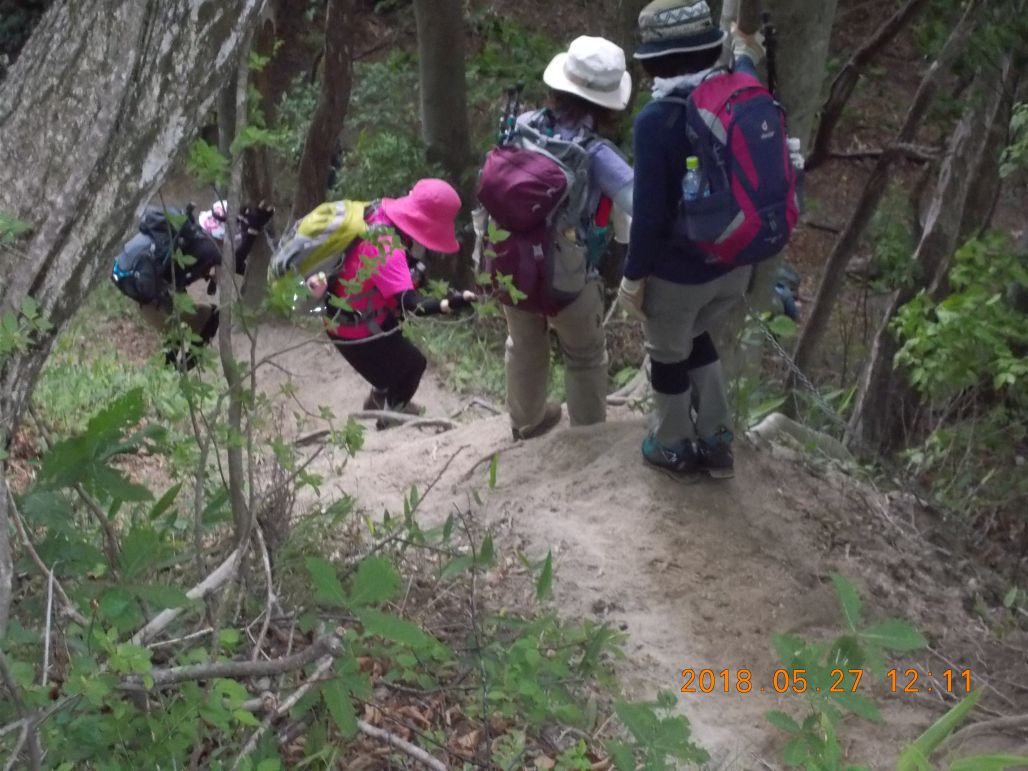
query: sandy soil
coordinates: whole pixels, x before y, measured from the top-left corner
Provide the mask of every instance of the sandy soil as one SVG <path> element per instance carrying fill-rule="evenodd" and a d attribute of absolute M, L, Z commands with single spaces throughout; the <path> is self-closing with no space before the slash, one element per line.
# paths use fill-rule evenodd
<path fill-rule="evenodd" d="M 430 370 L 417 397 L 434 417 L 456 416 L 457 429 L 443 432 L 407 427 L 368 432 L 364 449 L 340 469 L 339 457 L 317 462 L 326 478 L 326 495 L 347 491 L 372 516 L 401 509 L 404 495 L 415 484 L 422 492 L 435 485 L 420 511 L 428 524 L 443 520 L 455 501 L 465 502 L 472 486 L 483 493 L 484 505 L 475 512 L 482 526 L 492 530 L 499 546 L 541 558 L 552 547 L 556 563 L 555 607 L 566 617 L 604 620 L 629 634 L 622 674 L 631 694 L 650 697 L 659 689 L 679 690 L 682 669 L 750 669 L 760 694 L 682 694 L 679 704 L 719 768 L 759 768 L 762 760 L 778 766 L 782 741 L 763 718 L 769 708 L 802 714 L 800 698 L 774 696 L 770 681 L 778 665 L 769 639 L 782 631 L 816 639 L 838 634 L 842 626 L 830 579 L 831 572 L 847 574 L 862 589 L 869 617 L 905 616 L 920 626 L 936 651 L 896 662 L 926 671 L 943 668 L 942 656 L 961 669 L 971 667 L 976 680 L 993 680 L 1005 696 L 985 699 L 992 709 L 1008 713 L 1025 692 L 1010 689 L 1006 681 L 1028 683 L 1024 634 L 998 642 L 968 614 L 973 579 L 963 557 L 943 554 L 932 543 L 945 524 L 910 505 L 904 496 L 886 496 L 865 484 L 774 447 L 759 449 L 741 442 L 736 479 L 683 484 L 643 466 L 637 449 L 643 432 L 643 418 L 622 408 L 611 411 L 607 425 L 572 429 L 565 422 L 551 434 L 531 442 L 513 443 L 506 415 L 491 415 L 445 389 Z M 273 396 L 291 375 L 297 392 L 284 403 L 295 412 L 316 413 L 322 404 L 341 417 L 360 409 L 367 385 L 321 341 L 296 347 L 312 335 L 277 324 L 262 329 L 258 356 L 285 350 L 262 376 L 262 389 Z M 854 757 L 877 769 L 892 768 L 897 750 L 929 725 L 946 708 L 938 695 L 889 694 L 882 683 L 861 689 L 880 703 L 886 720 L 879 724 L 847 720 L 846 735 Z M 485 495 L 488 459 L 499 452 L 497 487 Z M 307 419 L 298 432 L 319 427 L 317 419 Z"/>

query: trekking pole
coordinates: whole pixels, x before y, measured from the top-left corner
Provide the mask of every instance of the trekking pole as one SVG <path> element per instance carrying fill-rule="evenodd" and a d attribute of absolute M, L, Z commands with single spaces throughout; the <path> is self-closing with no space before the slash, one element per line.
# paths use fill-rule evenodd
<path fill-rule="evenodd" d="M 510 125 L 515 95 L 515 86 L 509 86 L 506 90 L 506 101 L 505 106 L 500 118 L 498 136 L 497 140 L 499 144 L 504 144 L 508 139 L 508 135 L 510 131 Z"/>
<path fill-rule="evenodd" d="M 525 83 L 520 81 L 515 84 L 515 100 L 512 118 L 511 121 L 509 139 L 513 140 L 516 129 L 517 118 L 521 111 L 521 98 Z"/>
<path fill-rule="evenodd" d="M 761 29 L 764 39 L 764 43 L 767 72 L 768 89 L 774 98 L 778 100 L 777 87 L 776 56 L 777 42 L 775 26 L 771 22 L 770 12 L 764 11 L 761 15 Z"/>

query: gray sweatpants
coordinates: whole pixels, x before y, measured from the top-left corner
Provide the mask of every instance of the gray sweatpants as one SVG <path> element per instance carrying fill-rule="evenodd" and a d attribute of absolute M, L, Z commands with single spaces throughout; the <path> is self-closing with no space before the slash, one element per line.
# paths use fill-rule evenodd
<path fill-rule="evenodd" d="M 749 284 L 751 267 L 737 269 L 714 281 L 695 285 L 679 284 L 653 277 L 647 280 L 644 299 L 646 347 L 652 361 L 667 364 L 684 364 L 692 351 L 694 338 L 704 332 L 711 332 L 735 303 L 741 300 Z M 671 446 L 687 439 L 709 438 L 722 428 L 731 428 L 730 412 L 721 364 L 718 360 L 688 371 L 690 388 L 681 393 L 668 394 L 654 389 L 655 411 L 652 432 L 660 443 Z M 694 424 L 690 408 L 696 408 L 697 418 Z"/>
<path fill-rule="evenodd" d="M 603 306 L 602 283 L 597 280 L 589 282 L 576 299 L 553 318 L 504 305 L 508 331 L 505 354 L 507 405 L 513 428 L 520 430 L 532 429 L 542 421 L 545 409 L 550 353 L 547 329 L 551 326 L 557 334 L 565 365 L 568 414 L 572 425 L 586 425 L 604 422 L 606 413 L 607 370 L 608 364 L 603 323 Z"/>

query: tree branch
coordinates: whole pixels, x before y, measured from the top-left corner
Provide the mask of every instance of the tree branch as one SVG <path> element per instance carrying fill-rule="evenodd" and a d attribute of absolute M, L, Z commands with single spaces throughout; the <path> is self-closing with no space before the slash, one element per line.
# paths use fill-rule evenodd
<path fill-rule="evenodd" d="M 203 599 L 221 587 L 235 574 L 242 555 L 242 547 L 237 547 L 229 555 L 213 572 L 186 593 L 187 598 L 194 600 Z M 141 645 L 168 626 L 180 615 L 184 612 L 184 608 L 170 608 L 162 611 L 135 634 L 132 638 L 132 642 L 137 645 Z"/>
<path fill-rule="evenodd" d="M 892 15 L 851 57 L 833 81 L 829 96 L 822 111 L 822 115 L 812 147 L 805 164 L 806 170 L 811 171 L 823 163 L 828 156 L 833 133 L 844 109 L 859 79 L 862 69 L 876 54 L 900 32 L 923 7 L 927 5 L 927 0 L 909 0 Z"/>
<path fill-rule="evenodd" d="M 340 640 L 335 634 L 327 634 L 318 638 L 308 647 L 299 653 L 265 661 L 234 661 L 199 664 L 153 670 L 148 674 L 153 680 L 153 688 L 163 687 L 189 681 L 204 680 L 216 678 L 232 678 L 259 677 L 275 675 L 300 669 L 321 657 L 328 655 L 336 657 L 342 655 L 344 649 Z M 133 676 L 126 680 L 124 685 L 135 690 L 144 685 L 142 676 Z"/>
<path fill-rule="evenodd" d="M 384 742 L 392 746 L 435 771 L 446 771 L 446 766 L 440 761 L 431 756 L 428 752 L 382 729 L 377 728 L 362 720 L 357 721 L 359 730 L 369 736 Z"/>

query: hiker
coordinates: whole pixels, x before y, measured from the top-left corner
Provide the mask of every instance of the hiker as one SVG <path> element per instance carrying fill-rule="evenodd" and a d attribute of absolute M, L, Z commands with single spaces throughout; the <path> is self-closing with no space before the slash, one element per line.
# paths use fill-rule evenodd
<path fill-rule="evenodd" d="M 505 152 L 528 153 L 529 162 L 554 163 L 544 158 L 560 157 L 565 165 L 554 173 L 563 186 L 565 173 L 573 173 L 567 196 L 551 206 L 552 212 L 542 223 L 525 223 L 525 228 L 488 247 L 498 255 L 493 261 L 492 274 L 507 273 L 526 298 L 516 303 L 500 294 L 508 330 L 505 357 L 507 404 L 515 440 L 541 436 L 561 421 L 561 405 L 546 401 L 550 351 L 548 329 L 556 331 L 565 366 L 568 416 L 573 427 L 605 421 L 608 367 L 603 317 L 603 285 L 597 265 L 606 247 L 612 206 L 615 223 L 632 212 L 632 168 L 610 142 L 598 136 L 628 104 L 632 86 L 622 48 L 601 37 L 580 36 L 550 61 L 542 77 L 550 88 L 549 107 L 519 115 L 509 137 L 511 144 L 493 149 L 482 170 L 479 195 L 490 217 L 505 229 L 531 207 L 521 201 L 515 186 L 520 162 L 504 165 Z M 536 255 L 548 255 L 553 267 L 539 270 Z"/>
<path fill-rule="evenodd" d="M 221 262 L 220 240 L 224 238 L 226 204 L 220 200 L 208 211 L 201 214 L 202 226 L 194 219 L 192 204 L 183 211 L 172 208 L 147 207 L 140 221 L 138 233 L 126 243 L 114 263 L 111 278 L 122 292 L 137 302 L 144 320 L 164 336 L 171 331 L 177 320 L 185 323 L 203 346 L 208 344 L 217 332 L 219 320 L 218 307 L 211 303 L 195 302 L 192 311 L 175 313 L 173 293 L 184 293 L 191 284 L 203 280 L 207 282 L 207 295 L 213 295 L 216 290 L 213 271 Z M 239 227 L 234 237 L 235 269 L 240 276 L 244 273 L 247 258 L 258 235 L 271 219 L 275 210 L 261 202 L 258 206 L 245 209 L 238 219 Z M 191 370 L 197 363 L 195 354 L 176 341 L 168 340 L 164 350 L 166 363 L 183 371 Z M 189 265 L 180 265 L 173 257 L 173 251 L 180 251 L 189 258 Z M 174 219 L 183 218 L 180 225 L 168 220 Z"/>
<path fill-rule="evenodd" d="M 735 474 L 730 413 L 720 360 L 712 336 L 727 311 L 742 298 L 749 284 L 753 263 L 781 250 L 798 213 L 793 204 L 795 175 L 790 176 L 783 119 L 772 99 L 766 102 L 774 117 L 762 126 L 781 168 L 772 172 L 783 180 L 775 190 L 782 192 L 772 229 L 779 230 L 776 244 L 759 243 L 759 253 L 727 255 L 750 263 L 733 266 L 733 260 L 712 252 L 732 246 L 742 214 L 715 234 L 695 238 L 691 229 L 683 236 L 680 227 L 680 207 L 691 212 L 690 228 L 699 221 L 696 212 L 734 200 L 735 189 L 712 190 L 718 173 L 739 173 L 726 162 L 718 167 L 714 156 L 700 159 L 709 186 L 694 198 L 687 197 L 687 161 L 705 149 L 697 130 L 713 135 L 708 116 L 687 99 L 703 83 L 708 94 L 720 77 L 755 76 L 748 82 L 764 92 L 754 70 L 765 53 L 757 36 L 737 34 L 733 43 L 734 75 L 715 70 L 726 33 L 714 23 L 706 0 L 655 0 L 644 7 L 638 18 L 639 47 L 634 56 L 653 80 L 653 100 L 641 110 L 634 123 L 635 189 L 630 245 L 618 298 L 624 308 L 643 320 L 655 406 L 651 429 L 641 445 L 642 456 L 648 463 L 679 475 L 702 471 L 718 478 Z M 771 161 L 759 158 L 750 168 L 765 168 Z M 699 114 L 698 124 L 686 121 Z M 724 99 L 739 98 L 737 90 Z"/>
<path fill-rule="evenodd" d="M 418 348 L 401 333 L 400 318 L 407 315 L 453 314 L 478 299 L 472 291 L 452 291 L 442 300 L 421 296 L 414 283 L 425 251 L 453 254 L 460 249 L 454 234 L 455 220 L 462 204 L 456 191 L 446 181 L 431 178 L 419 180 L 404 198 L 384 198 L 365 207 L 363 215 L 367 228 L 347 246 L 339 272 L 327 276 L 322 272 L 308 278 L 306 284 L 315 298 L 329 293 L 345 300 L 349 308 L 333 308 L 330 301 L 325 309 L 327 333 L 345 360 L 372 386 L 363 406 L 365 410 L 386 410 L 420 415 L 423 409 L 412 401 L 428 362 Z"/>

